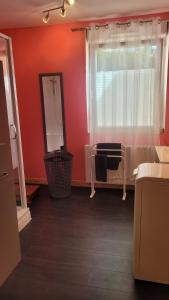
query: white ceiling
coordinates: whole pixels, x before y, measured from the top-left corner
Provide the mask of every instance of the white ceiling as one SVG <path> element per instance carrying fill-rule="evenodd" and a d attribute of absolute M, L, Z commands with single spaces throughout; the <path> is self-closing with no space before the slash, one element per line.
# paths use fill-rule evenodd
<path fill-rule="evenodd" d="M 146 14 L 156 12 L 164 12 L 169 11 L 169 0 L 103 0 L 76 0 L 75 5 L 67 7 L 67 17 L 63 19 L 59 15 L 58 11 L 52 13 L 51 19 L 48 24 L 52 24 L 64 22 L 96 19 L 101 18 L 113 17 L 128 16 L 142 14 Z M 0 28 L 8 28 L 40 26 L 47 26 L 42 23 L 42 11 L 49 8 L 52 8 L 60 4 L 63 0 L 56 0 L 54 1 L 50 0 L 0 0 Z"/>

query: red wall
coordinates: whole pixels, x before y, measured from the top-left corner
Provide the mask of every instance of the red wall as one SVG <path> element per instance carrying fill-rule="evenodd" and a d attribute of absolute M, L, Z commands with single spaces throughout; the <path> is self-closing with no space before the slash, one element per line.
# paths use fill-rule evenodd
<path fill-rule="evenodd" d="M 88 141 L 86 113 L 86 94 L 85 71 L 85 52 L 84 33 L 78 32 L 72 34 L 70 25 L 58 25 L 56 26 L 50 26 L 35 28 L 11 30 L 5 31 L 8 35 L 12 37 L 13 45 L 15 70 L 18 96 L 20 117 L 25 169 L 26 177 L 33 178 L 43 178 L 45 175 L 43 160 L 44 152 L 44 145 L 42 125 L 41 102 L 40 98 L 39 79 L 39 73 L 52 72 L 63 72 L 64 80 L 64 91 L 65 111 L 68 149 L 74 154 L 74 158 L 73 179 L 84 180 L 84 146 Z"/>
<path fill-rule="evenodd" d="M 86 96 L 85 61 L 85 37 L 84 32 L 71 33 L 71 28 L 80 24 L 65 24 L 64 25 L 46 26 L 34 28 L 18 29 L 3 30 L 3 32 L 12 37 L 13 44 L 14 58 L 20 117 L 23 147 L 25 171 L 26 177 L 33 178 L 45 178 L 45 173 L 43 160 L 44 152 L 44 145 L 42 123 L 41 105 L 38 73 L 53 72 L 63 72 L 64 78 L 64 95 L 65 107 L 66 125 L 68 149 L 74 154 L 73 175 L 73 180 L 85 180 L 84 144 L 88 143 L 89 137 L 87 131 Z M 163 144 L 169 144 L 169 101 L 167 102 L 167 108 L 166 131 L 161 140 Z M 169 13 L 160 15 L 164 18 L 169 18 Z"/>

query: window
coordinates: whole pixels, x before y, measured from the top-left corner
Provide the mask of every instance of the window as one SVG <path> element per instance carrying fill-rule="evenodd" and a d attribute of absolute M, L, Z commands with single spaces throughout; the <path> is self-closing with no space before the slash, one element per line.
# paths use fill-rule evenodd
<path fill-rule="evenodd" d="M 104 126 L 109 127 L 148 127 L 153 126 L 153 107 L 155 76 L 155 57 L 159 47 L 156 45 L 149 45 L 147 42 L 140 46 L 125 46 L 118 48 L 110 49 L 112 48 L 103 49 L 101 48 L 96 51 L 96 57 L 97 61 L 96 66 L 96 86 L 97 94 L 96 92 L 97 112 L 97 126 L 102 127 Z M 146 111 L 144 108 L 143 103 L 146 103 Z"/>
<path fill-rule="evenodd" d="M 166 22 L 160 23 L 158 19 L 146 22 L 133 21 L 129 25 L 119 26 L 119 24 L 111 24 L 105 28 L 96 29 L 94 25 L 88 33 L 87 72 L 87 81 L 88 125 L 91 143 L 116 141 L 131 145 L 152 145 L 159 144 L 160 138 L 160 130 L 164 126 L 165 112 L 165 106 L 167 79 L 168 55 L 168 45 L 169 45 Z"/>

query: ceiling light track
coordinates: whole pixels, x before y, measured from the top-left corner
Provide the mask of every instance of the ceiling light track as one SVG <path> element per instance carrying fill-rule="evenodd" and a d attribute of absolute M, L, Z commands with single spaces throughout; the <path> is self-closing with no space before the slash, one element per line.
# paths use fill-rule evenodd
<path fill-rule="evenodd" d="M 43 21 L 44 23 L 48 23 L 50 19 L 50 12 L 58 10 L 60 10 L 60 16 L 62 17 L 66 17 L 66 5 L 74 5 L 75 1 L 76 0 L 63 0 L 62 5 L 57 6 L 57 7 L 45 10 L 41 13 L 43 13 Z"/>

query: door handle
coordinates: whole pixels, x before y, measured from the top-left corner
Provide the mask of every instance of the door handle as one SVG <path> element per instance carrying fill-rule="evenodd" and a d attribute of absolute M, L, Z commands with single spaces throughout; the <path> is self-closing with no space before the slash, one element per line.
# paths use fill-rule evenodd
<path fill-rule="evenodd" d="M 8 176 L 9 174 L 7 172 L 3 172 L 1 173 L 0 171 L 0 180 L 1 180 Z"/>
<path fill-rule="evenodd" d="M 15 124 L 11 124 L 10 126 L 11 130 L 12 128 L 14 132 L 14 136 L 11 138 L 14 140 L 16 140 L 17 136 L 17 132 Z"/>

